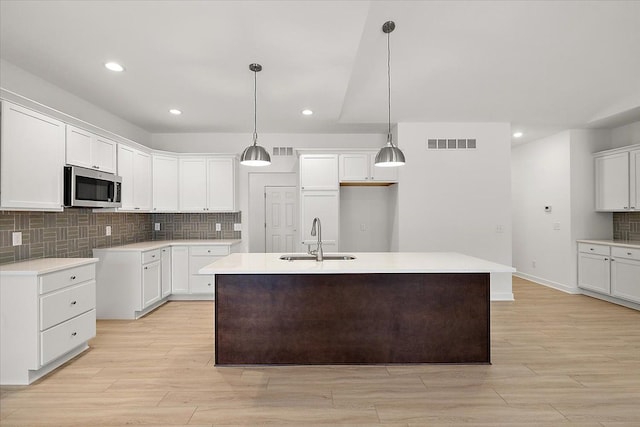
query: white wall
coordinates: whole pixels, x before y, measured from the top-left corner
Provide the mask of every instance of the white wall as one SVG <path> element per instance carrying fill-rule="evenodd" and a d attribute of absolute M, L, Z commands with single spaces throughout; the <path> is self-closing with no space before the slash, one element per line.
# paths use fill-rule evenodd
<path fill-rule="evenodd" d="M 342 186 L 340 190 L 340 251 L 345 252 L 390 252 L 391 226 L 392 221 L 389 208 L 391 201 L 390 188 L 393 186 Z"/>
<path fill-rule="evenodd" d="M 96 106 L 79 97 L 68 92 L 4 60 L 0 60 L 0 93 L 3 98 L 77 126 L 120 141 L 129 140 L 148 146 L 151 140 L 151 134 L 111 113 Z"/>
<path fill-rule="evenodd" d="M 611 132 L 606 130 L 568 130 L 552 136 L 514 147 L 512 151 L 513 235 L 513 260 L 519 276 L 571 293 L 577 293 L 577 239 L 590 238 L 612 238 L 612 214 L 595 212 L 595 194 L 594 189 L 595 177 L 592 153 L 610 148 Z M 543 207 L 548 204 L 552 205 L 552 212 L 545 213 Z"/>
<path fill-rule="evenodd" d="M 399 251 L 448 251 L 459 252 L 511 266 L 511 187 L 510 156 L 511 144 L 510 125 L 506 123 L 399 123 L 397 140 L 407 159 L 407 163 L 400 171 L 400 183 L 398 187 L 397 241 Z M 475 138 L 479 147 L 474 150 L 426 150 L 426 139 L 433 138 Z M 512 299 L 511 278 L 509 274 L 492 277 L 492 299 Z"/>
<path fill-rule="evenodd" d="M 636 144 L 640 144 L 640 121 L 638 121 L 628 125 L 615 128 L 611 130 L 611 148 L 617 148 Z"/>

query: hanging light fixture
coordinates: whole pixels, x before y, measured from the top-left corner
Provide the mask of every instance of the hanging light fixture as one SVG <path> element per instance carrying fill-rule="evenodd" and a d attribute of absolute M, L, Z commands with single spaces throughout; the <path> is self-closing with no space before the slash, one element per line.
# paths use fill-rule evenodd
<path fill-rule="evenodd" d="M 253 144 L 247 147 L 243 152 L 240 159 L 240 163 L 243 165 L 252 166 L 266 166 L 271 164 L 270 156 L 263 146 L 257 145 L 257 98 L 257 72 L 262 71 L 262 65 L 255 63 L 249 64 L 249 69 L 254 72 L 254 121 Z"/>
<path fill-rule="evenodd" d="M 393 139 L 391 131 L 391 94 L 390 71 L 390 34 L 395 28 L 395 23 L 392 21 L 386 21 L 382 27 L 382 31 L 387 34 L 387 66 L 388 88 L 388 127 L 387 142 L 385 146 L 379 150 L 375 158 L 375 166 L 382 167 L 395 167 L 405 165 L 405 158 L 403 152 L 393 143 Z"/>

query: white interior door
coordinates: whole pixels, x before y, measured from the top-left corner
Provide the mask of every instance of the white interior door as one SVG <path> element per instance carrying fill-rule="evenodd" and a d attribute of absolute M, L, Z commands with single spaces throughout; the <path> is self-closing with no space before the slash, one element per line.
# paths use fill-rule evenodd
<path fill-rule="evenodd" d="M 297 188 L 292 186 L 279 186 L 277 187 L 265 186 L 265 249 L 267 253 L 276 252 L 294 252 L 297 233 Z"/>

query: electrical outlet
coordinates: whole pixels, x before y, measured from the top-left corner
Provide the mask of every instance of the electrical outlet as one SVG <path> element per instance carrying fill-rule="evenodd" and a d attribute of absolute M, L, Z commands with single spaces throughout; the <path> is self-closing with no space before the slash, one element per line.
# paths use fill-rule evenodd
<path fill-rule="evenodd" d="M 496 233 L 502 233 L 504 232 L 503 225 L 496 225 Z"/>
<path fill-rule="evenodd" d="M 241 225 L 243 224 L 240 223 L 234 223 L 234 231 L 241 231 L 242 229 Z"/>
<path fill-rule="evenodd" d="M 220 223 L 216 223 L 215 226 L 215 230 L 218 232 L 222 231 L 221 230 L 221 225 Z"/>
<path fill-rule="evenodd" d="M 154 223 L 154 229 L 155 231 L 159 231 L 161 230 L 161 226 L 160 223 Z"/>
<path fill-rule="evenodd" d="M 22 245 L 22 232 L 13 232 L 12 235 L 12 244 L 13 246 L 17 246 Z"/>
<path fill-rule="evenodd" d="M 560 230 L 560 222 L 555 222 L 553 225 L 553 229 L 556 230 Z"/>
<path fill-rule="evenodd" d="M 105 228 L 105 235 L 107 236 L 111 236 L 112 232 L 112 230 L 111 226 L 107 225 Z"/>
<path fill-rule="evenodd" d="M 360 226 L 360 231 L 366 231 L 367 229 L 366 225 L 365 223 L 361 223 Z"/>

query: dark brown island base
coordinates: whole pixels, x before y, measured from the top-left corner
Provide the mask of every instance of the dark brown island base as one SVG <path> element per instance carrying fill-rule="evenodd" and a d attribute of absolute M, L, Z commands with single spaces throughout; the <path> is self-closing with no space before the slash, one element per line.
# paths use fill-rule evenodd
<path fill-rule="evenodd" d="M 458 254 L 447 254 L 447 259 L 476 260 L 483 263 L 478 272 L 464 271 L 468 263 L 456 264 L 461 272 L 450 272 L 452 265 L 441 267 L 446 272 L 403 272 L 411 269 L 396 264 L 398 272 L 366 272 L 373 259 L 370 254 L 356 254 L 356 261 L 281 261 L 278 254 L 234 254 L 204 268 L 199 273 L 208 274 L 215 273 L 215 365 L 261 365 L 458 363 L 469 364 L 490 364 L 490 271 L 511 271 L 510 267 Z"/>

